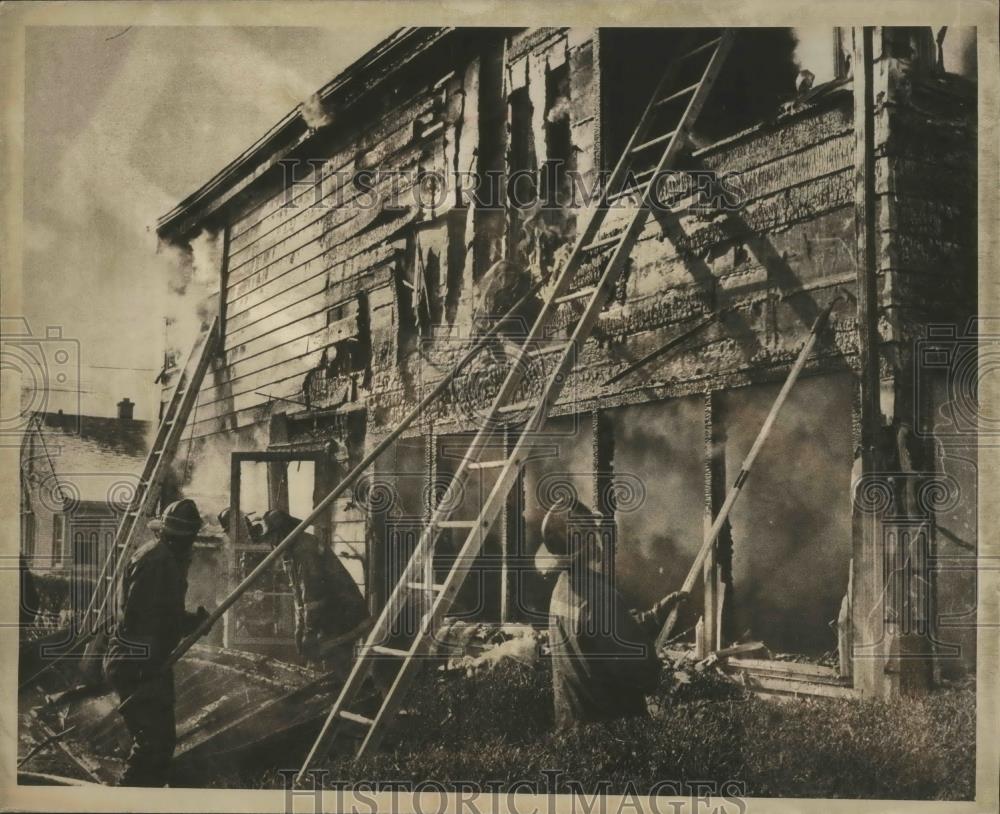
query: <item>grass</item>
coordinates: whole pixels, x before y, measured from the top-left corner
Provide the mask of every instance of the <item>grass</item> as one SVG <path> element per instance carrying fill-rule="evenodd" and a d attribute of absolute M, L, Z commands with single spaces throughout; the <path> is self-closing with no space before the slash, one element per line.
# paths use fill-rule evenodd
<path fill-rule="evenodd" d="M 390 737 L 395 746 L 357 764 L 332 760 L 326 767 L 338 782 L 419 781 L 494 783 L 499 791 L 518 781 L 533 783 L 540 791 L 565 792 L 646 793 L 664 780 L 690 790 L 692 783 L 709 779 L 721 784 L 732 780 L 753 797 L 822 797 L 959 800 L 974 796 L 975 738 L 975 696 L 972 687 L 936 691 L 927 697 L 893 703 L 845 700 L 798 700 L 782 703 L 761 699 L 720 678 L 704 677 L 690 684 L 675 685 L 666 670 L 658 697 L 664 707 L 657 717 L 592 724 L 559 733 L 552 728 L 552 697 L 548 669 L 510 663 L 474 678 L 426 671 L 407 699 L 408 712 Z M 280 779 L 273 774 L 255 778 L 253 786 L 281 786 Z M 545 772 L 562 772 L 554 787 Z"/>

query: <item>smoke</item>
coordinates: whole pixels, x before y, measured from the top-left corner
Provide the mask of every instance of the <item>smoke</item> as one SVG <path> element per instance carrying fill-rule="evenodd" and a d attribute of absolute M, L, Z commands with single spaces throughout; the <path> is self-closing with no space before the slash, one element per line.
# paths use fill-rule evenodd
<path fill-rule="evenodd" d="M 757 461 L 731 517 L 733 525 L 737 631 L 748 629 L 775 649 L 796 652 L 823 652 L 836 646 L 828 621 L 835 619 L 846 588 L 851 546 L 850 474 L 853 458 L 851 424 L 853 383 L 848 376 L 813 377 L 797 383 Z M 732 391 L 726 399 L 729 438 L 727 450 L 730 475 L 748 450 L 777 392 L 777 385 Z"/>
<path fill-rule="evenodd" d="M 853 454 L 850 429 L 852 382 L 847 376 L 822 376 L 800 381 L 792 391 L 730 517 L 734 544 L 735 633 L 747 630 L 775 649 L 796 652 L 822 652 L 836 646 L 828 621 L 836 617 L 846 586 L 851 544 L 850 472 Z M 631 512 L 618 511 L 617 573 L 619 585 L 635 606 L 645 606 L 669 591 L 679 588 L 704 537 L 704 441 L 702 400 L 696 396 L 613 411 L 615 430 L 615 472 L 636 475 L 645 486 L 645 501 Z M 777 385 L 728 390 L 724 398 L 727 467 L 726 486 L 731 484 L 776 395 Z"/>
<path fill-rule="evenodd" d="M 799 70 L 799 77 L 804 71 L 812 75 L 814 84 L 819 85 L 835 78 L 833 57 L 834 49 L 834 30 L 827 26 L 796 27 L 792 32 L 795 39 L 793 56 L 794 64 Z"/>
<path fill-rule="evenodd" d="M 311 94 L 302 104 L 300 112 L 303 119 L 306 123 L 308 127 L 314 130 L 330 125 L 333 121 L 333 116 L 324 108 L 322 100 L 318 92 Z"/>
<path fill-rule="evenodd" d="M 187 245 L 177 245 L 160 242 L 157 251 L 160 262 L 160 269 L 167 286 L 167 295 L 164 307 L 164 315 L 166 322 L 166 350 L 178 352 L 178 364 L 182 364 L 188 353 L 200 334 L 205 323 L 209 322 L 217 310 L 219 292 L 223 242 L 220 234 L 207 231 L 202 232 Z"/>
<path fill-rule="evenodd" d="M 258 424 L 244 431 L 212 435 L 194 441 L 184 440 L 174 461 L 174 473 L 183 496 L 195 500 L 206 523 L 206 531 L 219 533 L 217 514 L 230 505 L 231 454 L 235 452 L 262 449 L 267 447 L 266 431 Z M 259 513 L 267 509 L 267 489 L 266 478 L 253 476 L 264 473 L 250 472 L 254 464 L 243 464 L 241 483 L 241 507 L 244 512 L 252 510 Z"/>
<path fill-rule="evenodd" d="M 942 44 L 944 71 L 951 73 L 959 74 L 974 80 L 977 76 L 977 32 L 975 27 L 953 26 L 948 28 Z"/>
<path fill-rule="evenodd" d="M 570 101 L 568 97 L 560 94 L 555 100 L 546 115 L 546 121 L 551 125 L 568 118 L 570 111 Z"/>
<path fill-rule="evenodd" d="M 703 403 L 696 397 L 615 410 L 615 476 L 631 475 L 643 482 L 645 499 L 629 511 L 618 511 L 616 517 L 619 530 L 617 572 L 620 587 L 636 606 L 648 606 L 668 592 L 679 588 L 701 542 L 703 526 Z"/>

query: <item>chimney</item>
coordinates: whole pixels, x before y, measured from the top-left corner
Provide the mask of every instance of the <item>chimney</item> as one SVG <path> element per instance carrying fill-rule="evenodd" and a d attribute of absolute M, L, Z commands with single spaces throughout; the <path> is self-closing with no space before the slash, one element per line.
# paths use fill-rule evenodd
<path fill-rule="evenodd" d="M 118 410 L 118 418 L 122 420 L 133 420 L 134 403 L 126 396 L 122 401 L 118 402 L 117 406 Z"/>

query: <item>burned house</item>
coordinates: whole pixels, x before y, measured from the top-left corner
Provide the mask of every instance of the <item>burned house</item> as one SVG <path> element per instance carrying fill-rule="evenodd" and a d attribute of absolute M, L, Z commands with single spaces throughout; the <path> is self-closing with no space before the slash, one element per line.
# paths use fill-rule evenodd
<path fill-rule="evenodd" d="M 852 28 L 821 32 L 805 57 L 806 32 L 742 28 L 689 135 L 671 205 L 648 219 L 549 416 L 545 449 L 527 461 L 454 606 L 457 618 L 494 624 L 543 625 L 549 586 L 532 567 L 541 517 L 556 495 L 570 493 L 604 515 L 613 541 L 618 585 L 642 605 L 678 588 L 818 314 L 843 293 L 722 534 L 677 629 L 706 654 L 747 639 L 762 640 L 772 652 L 811 657 L 808 663 L 770 658 L 733 659 L 764 691 L 890 697 L 974 664 L 976 467 L 975 401 L 961 371 L 976 361 L 976 95 L 974 38 L 955 30 L 936 42 L 930 28 L 876 28 L 870 54 Z M 679 29 L 401 29 L 358 60 L 158 222 L 160 241 L 186 252 L 193 241 L 209 241 L 218 263 L 204 309 L 218 324 L 220 344 L 188 420 L 185 462 L 172 489 L 196 499 L 207 517 L 227 507 L 258 514 L 274 506 L 304 517 L 362 457 L 390 433 L 466 348 L 496 275 L 515 269 L 499 288 L 546 280 L 566 261 L 595 191 L 617 163 L 680 41 Z M 365 480 L 313 523 L 351 570 L 373 610 L 380 608 L 497 391 L 511 357 L 502 351 L 480 355 L 381 457 Z M 239 621 L 270 601 L 273 642 L 290 635 L 278 584 L 249 592 L 226 614 L 225 644 L 264 647 Z M 267 551 L 250 540 L 220 535 L 207 579 L 221 599 Z M 529 414 L 512 408 L 498 429 L 513 443 Z M 582 302 L 564 295 L 554 324 L 571 327 Z M 484 471 L 462 494 L 472 507 L 492 488 Z M 458 544 L 443 531 L 437 567 L 445 573 Z M 172 356 L 165 370 L 164 405 L 180 376 Z M 174 334 L 171 344 L 182 352 L 196 336 Z"/>
<path fill-rule="evenodd" d="M 21 552 L 35 571 L 63 571 L 93 579 L 107 555 L 122 513 L 136 488 L 136 475 L 148 450 L 149 421 L 133 419 L 133 403 L 126 398 L 119 402 L 117 417 L 73 415 L 61 411 L 35 414 L 26 429 L 21 446 Z"/>

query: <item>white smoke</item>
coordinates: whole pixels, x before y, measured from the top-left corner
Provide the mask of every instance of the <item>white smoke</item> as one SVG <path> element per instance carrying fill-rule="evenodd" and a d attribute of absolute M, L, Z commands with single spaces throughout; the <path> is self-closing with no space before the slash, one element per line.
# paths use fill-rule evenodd
<path fill-rule="evenodd" d="M 553 124 L 568 118 L 570 111 L 570 101 L 568 97 L 560 95 L 556 98 L 546 115 L 546 122 Z"/>
<path fill-rule="evenodd" d="M 160 242 L 157 251 L 162 278 L 166 280 L 167 290 L 164 312 L 166 327 L 166 349 L 180 353 L 177 363 L 181 364 L 201 333 L 204 326 L 218 310 L 218 296 L 220 292 L 223 241 L 220 234 L 203 231 L 187 245 L 177 245 Z"/>
<path fill-rule="evenodd" d="M 300 112 L 303 119 L 309 128 L 316 130 L 329 125 L 333 122 L 333 117 L 325 108 L 318 92 L 311 94 L 302 104 Z"/>
<path fill-rule="evenodd" d="M 174 461 L 174 470 L 182 495 L 195 501 L 207 525 L 218 526 L 217 514 L 230 505 L 231 456 L 233 452 L 264 449 L 268 442 L 266 430 L 260 425 L 256 425 L 248 432 L 216 434 L 190 442 L 185 438 Z M 260 514 L 268 508 L 266 470 L 256 471 L 261 465 L 243 463 L 242 467 L 241 490 L 241 511 Z"/>

